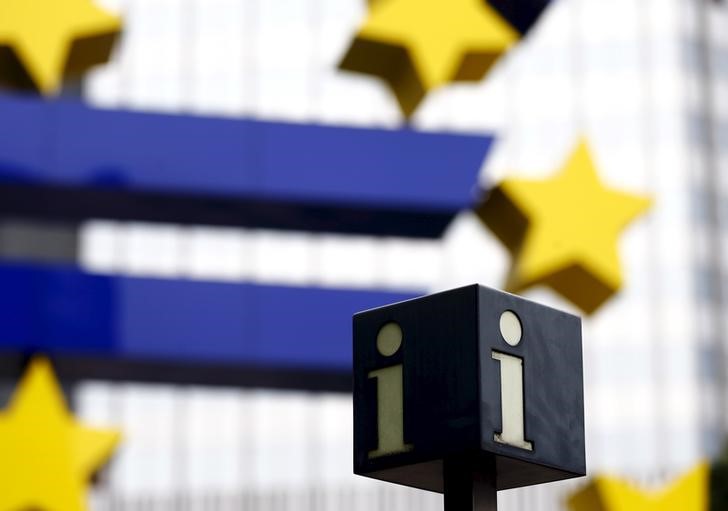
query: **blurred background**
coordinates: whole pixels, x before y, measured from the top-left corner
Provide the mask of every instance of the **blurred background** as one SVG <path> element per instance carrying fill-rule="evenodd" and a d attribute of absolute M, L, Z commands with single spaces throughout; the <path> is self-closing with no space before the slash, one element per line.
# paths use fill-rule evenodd
<path fill-rule="evenodd" d="M 430 94 L 409 122 L 415 131 L 491 136 L 496 139 L 478 174 L 483 189 L 510 175 L 545 177 L 558 169 L 580 135 L 589 139 L 602 180 L 611 186 L 654 197 L 652 210 L 625 231 L 620 244 L 625 288 L 593 315 L 583 318 L 587 464 L 590 474 L 609 473 L 657 487 L 719 452 L 728 431 L 728 307 L 727 182 L 723 171 L 728 163 L 728 6 L 705 0 L 553 0 L 526 38 L 503 58 L 480 83 L 444 87 Z M 68 386 L 75 413 L 89 423 L 117 426 L 125 440 L 92 492 L 93 510 L 247 509 L 264 511 L 441 509 L 442 497 L 352 476 L 352 409 L 345 383 L 337 388 L 297 389 L 293 381 L 235 387 L 86 380 Z M 79 99 L 95 108 L 397 130 L 405 124 L 391 93 L 379 80 L 336 69 L 367 11 L 365 0 L 105 0 L 98 4 L 122 16 L 125 28 L 110 61 L 63 88 L 62 99 Z M 419 294 L 474 283 L 501 288 L 509 265 L 509 255 L 472 212 L 464 211 L 435 239 L 94 219 L 71 225 L 14 217 L 3 218 L 4 258 L 30 253 L 38 260 L 62 246 L 84 273 L 150 279 L 375 290 Z M 585 483 L 579 480 L 500 493 L 502 510 L 562 510 L 566 496 Z M 534 289 L 526 297 L 579 314 L 573 306 L 546 289 Z M 299 344 L 314 342 L 315 332 L 300 332 Z M 280 321 L 303 310 L 283 310 Z"/>

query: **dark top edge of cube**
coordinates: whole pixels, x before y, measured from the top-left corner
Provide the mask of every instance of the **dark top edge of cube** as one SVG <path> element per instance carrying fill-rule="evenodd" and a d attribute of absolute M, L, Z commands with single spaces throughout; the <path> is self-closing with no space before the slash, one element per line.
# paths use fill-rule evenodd
<path fill-rule="evenodd" d="M 416 301 L 421 299 L 462 290 L 471 288 L 484 287 L 477 284 L 472 284 L 445 290 L 439 291 L 429 294 L 425 294 L 415 297 L 408 299 L 381 305 L 381 306 L 368 309 L 361 311 L 356 312 L 353 317 L 371 312 L 379 309 L 385 307 Z"/>
<path fill-rule="evenodd" d="M 386 304 L 361 311 L 356 312 L 353 317 L 363 314 L 385 307 L 415 301 L 424 298 L 467 289 L 474 288 L 483 289 L 509 295 L 517 299 L 551 311 L 557 313 L 573 318 L 581 322 L 581 316 L 537 302 L 516 294 L 503 290 L 484 285 L 477 283 L 467 285 L 445 290 L 439 291 L 429 294 L 425 294 L 405 300 Z"/>
<path fill-rule="evenodd" d="M 516 294 L 503 290 L 480 284 L 473 284 L 482 289 L 493 291 L 511 296 L 517 299 L 528 303 L 541 308 L 573 318 L 581 322 L 581 316 L 576 314 L 541 303 L 527 298 L 521 295 Z"/>

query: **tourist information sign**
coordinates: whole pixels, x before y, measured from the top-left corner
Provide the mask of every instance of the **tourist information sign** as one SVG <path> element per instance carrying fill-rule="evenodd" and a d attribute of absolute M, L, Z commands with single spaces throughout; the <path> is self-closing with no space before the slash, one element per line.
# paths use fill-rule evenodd
<path fill-rule="evenodd" d="M 444 493 L 446 511 L 495 509 L 496 491 L 560 480 L 585 475 L 584 422 L 581 325 L 578 317 L 493 289 L 472 285 L 355 314 L 354 320 L 354 473 L 390 482 Z"/>

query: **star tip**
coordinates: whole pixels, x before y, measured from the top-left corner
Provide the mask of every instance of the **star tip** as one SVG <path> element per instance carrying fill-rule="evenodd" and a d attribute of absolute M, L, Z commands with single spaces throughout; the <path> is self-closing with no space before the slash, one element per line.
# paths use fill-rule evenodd
<path fill-rule="evenodd" d="M 654 206 L 656 201 L 654 197 L 650 195 L 638 195 L 634 196 L 635 202 L 634 214 L 633 218 L 640 216 L 649 212 Z"/>
<path fill-rule="evenodd" d="M 585 317 L 591 317 L 595 315 L 601 308 L 604 302 L 597 305 L 591 306 L 585 306 L 582 304 L 571 302 L 579 308 Z"/>
<path fill-rule="evenodd" d="M 507 27 L 507 31 L 505 39 L 506 45 L 506 51 L 516 46 L 523 37 L 523 35 L 515 29 L 509 24 Z"/>
<path fill-rule="evenodd" d="M 430 89 L 425 86 L 423 87 L 424 93 L 421 95 L 412 95 L 395 93 L 395 99 L 402 118 L 403 123 L 406 127 L 410 125 L 413 117 L 419 108 L 424 98 Z"/>
<path fill-rule="evenodd" d="M 34 369 L 51 369 L 51 364 L 50 360 L 47 355 L 41 354 L 34 354 L 31 358 L 29 364 L 29 368 Z"/>
<path fill-rule="evenodd" d="M 574 153 L 578 154 L 583 155 L 589 159 L 593 164 L 594 160 L 592 144 L 585 138 L 577 143 Z"/>
<path fill-rule="evenodd" d="M 109 14 L 108 22 L 109 24 L 109 30 L 115 34 L 113 35 L 120 35 L 124 27 L 124 21 L 122 17 L 118 15 L 114 14 Z"/>
<path fill-rule="evenodd" d="M 124 438 L 121 430 L 115 429 L 107 430 L 107 438 L 106 447 L 102 457 L 104 464 L 109 462 L 110 459 L 116 455 L 118 449 Z"/>
<path fill-rule="evenodd" d="M 118 24 L 120 28 L 123 23 L 123 18 L 121 14 L 115 9 L 110 9 L 104 6 L 98 4 L 94 6 L 95 8 L 95 13 L 92 14 L 94 18 L 99 21 L 105 21 L 114 24 Z"/>
<path fill-rule="evenodd" d="M 37 89 L 39 95 L 46 99 L 52 99 L 58 96 L 60 87 L 59 83 L 54 81 L 53 82 L 49 81 L 42 81 L 36 85 Z"/>
<path fill-rule="evenodd" d="M 585 150 L 590 151 L 591 145 L 587 136 L 583 134 L 579 134 L 576 138 L 576 141 L 573 143 L 574 151 Z"/>
<path fill-rule="evenodd" d="M 701 476 L 707 476 L 711 469 L 711 464 L 710 460 L 704 458 L 699 460 L 695 465 L 691 471 L 698 474 Z"/>
<path fill-rule="evenodd" d="M 512 294 L 519 295 L 524 292 L 527 287 L 528 286 L 524 285 L 523 279 L 518 276 L 516 271 L 512 271 L 508 276 L 503 284 L 503 290 L 507 292 Z"/>
<path fill-rule="evenodd" d="M 54 385 L 56 381 L 56 374 L 51 360 L 45 355 L 40 354 L 38 355 L 33 355 L 23 373 L 22 379 L 28 381 L 40 381 L 40 380 L 53 382 Z"/>

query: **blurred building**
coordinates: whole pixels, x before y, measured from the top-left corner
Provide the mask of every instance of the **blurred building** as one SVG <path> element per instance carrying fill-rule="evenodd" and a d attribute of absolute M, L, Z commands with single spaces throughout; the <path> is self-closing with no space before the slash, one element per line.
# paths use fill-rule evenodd
<path fill-rule="evenodd" d="M 509 174 L 545 175 L 557 168 L 580 135 L 589 138 L 604 180 L 614 186 L 654 196 L 652 213 L 629 228 L 620 246 L 627 284 L 623 292 L 584 323 L 588 467 L 591 473 L 604 471 L 654 484 L 685 471 L 700 458 L 717 452 L 728 422 L 726 367 L 728 291 L 726 280 L 728 211 L 723 200 L 728 184 L 721 172 L 728 162 L 728 9 L 719 3 L 697 0 L 555 0 L 529 37 L 480 84 L 447 87 L 430 97 L 412 121 L 415 129 L 496 134 L 497 147 L 481 170 L 483 187 Z M 351 474 L 351 408 L 349 395 L 281 391 L 87 382 L 74 391 L 78 412 L 90 421 L 118 424 L 125 431 L 125 443 L 92 497 L 94 509 L 254 509 L 259 510 L 440 509 L 441 497 L 355 478 Z M 79 88 L 85 100 L 98 107 L 390 128 L 402 123 L 396 104 L 379 81 L 339 72 L 335 67 L 365 13 L 365 0 L 105 0 L 101 3 L 125 16 L 125 34 L 112 63 L 93 72 Z M 470 212 L 463 212 L 439 241 L 98 221 L 84 225 L 77 237 L 80 262 L 88 272 L 182 279 L 432 291 L 475 282 L 500 287 L 508 262 L 505 251 Z M 581 482 L 575 481 L 501 493 L 502 510 L 562 510 L 564 496 Z M 547 291 L 534 291 L 527 296 L 568 310 L 569 305 Z"/>

